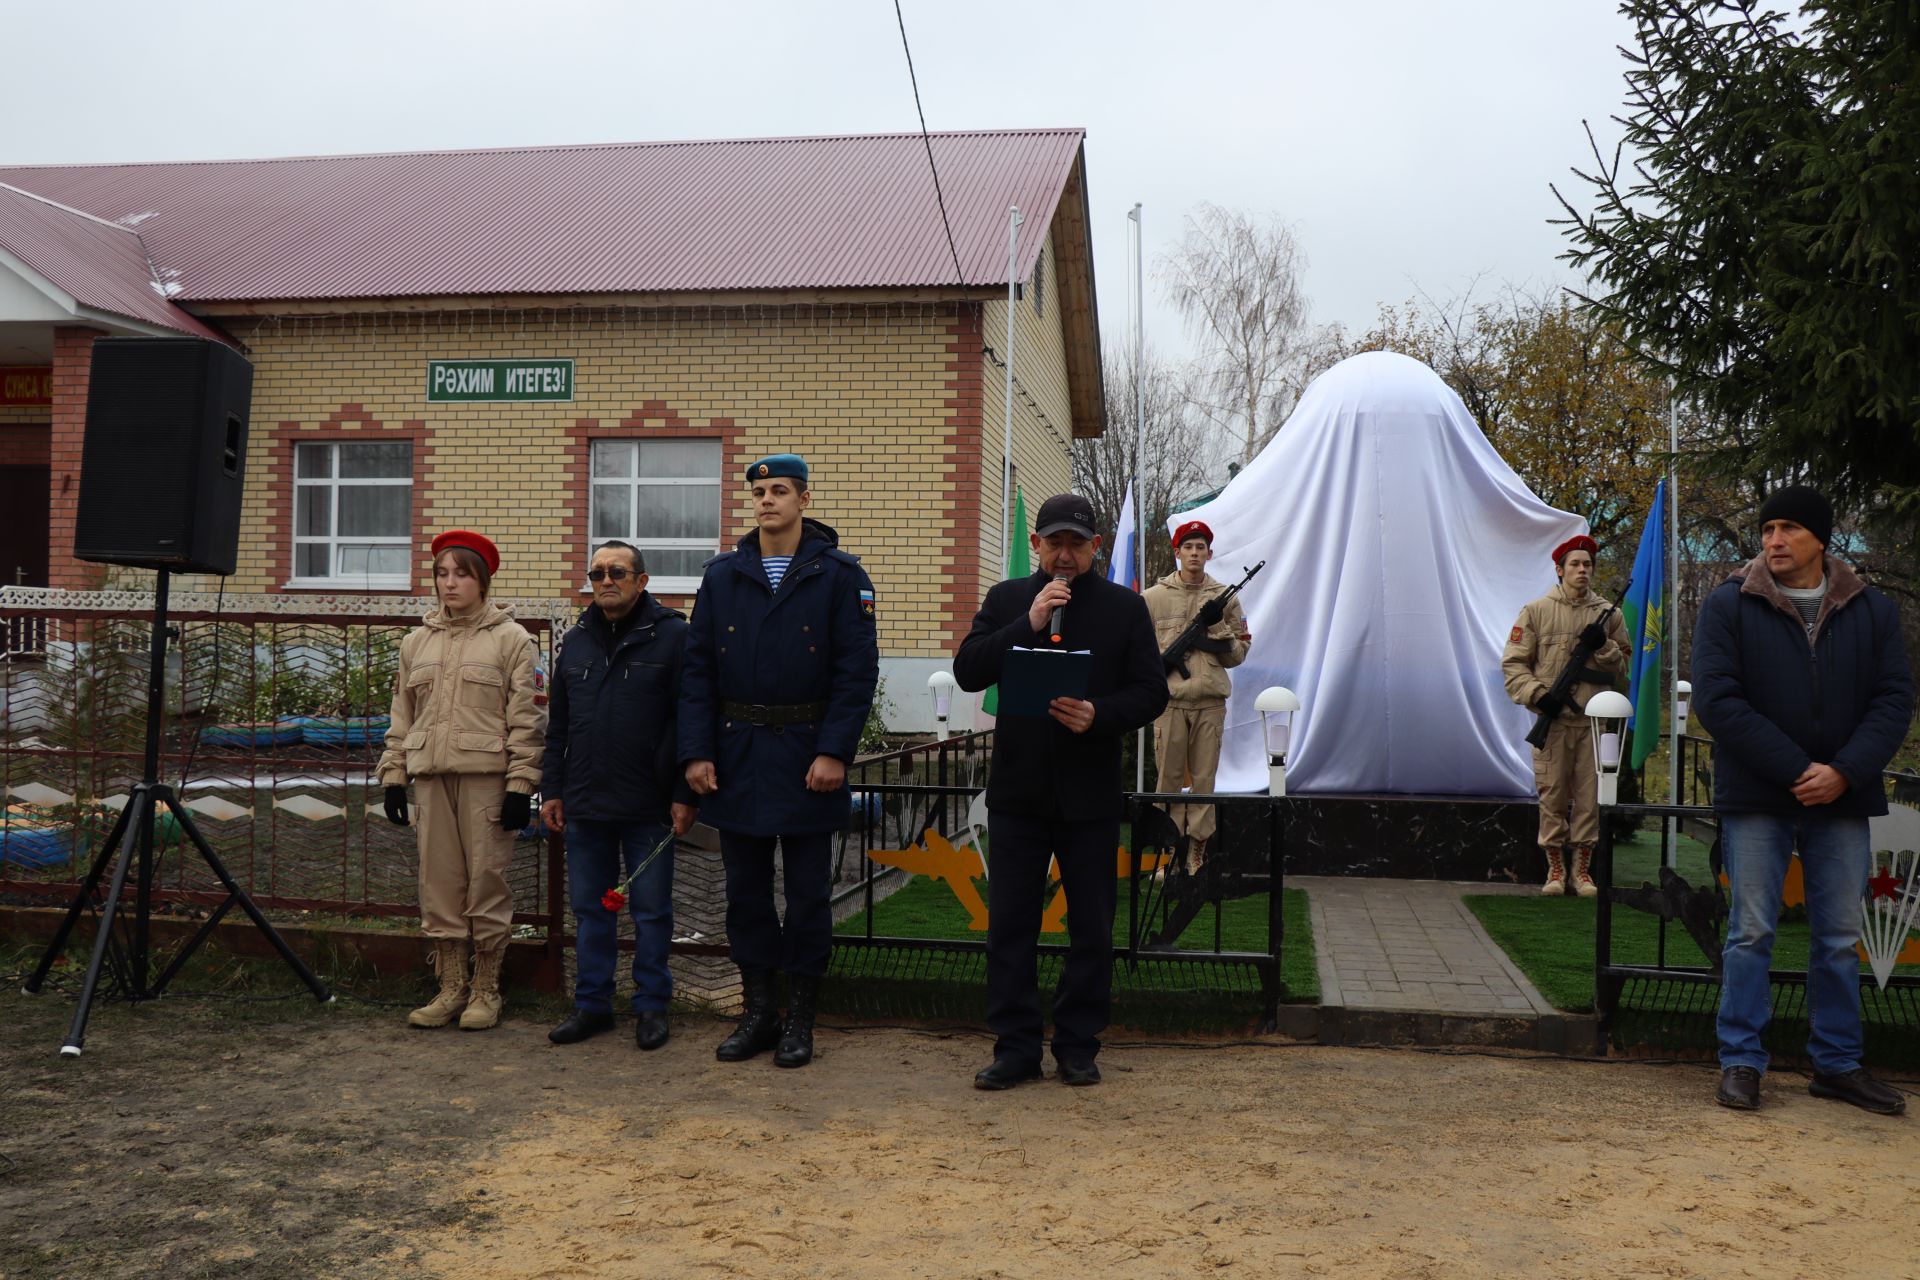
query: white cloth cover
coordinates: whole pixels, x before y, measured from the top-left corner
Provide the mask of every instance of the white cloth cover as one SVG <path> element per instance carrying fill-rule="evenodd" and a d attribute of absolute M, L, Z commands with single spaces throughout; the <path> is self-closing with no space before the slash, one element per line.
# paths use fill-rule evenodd
<path fill-rule="evenodd" d="M 1211 502 L 1168 521 L 1205 520 L 1215 533 L 1211 576 L 1231 584 L 1259 559 L 1268 563 L 1241 596 L 1253 641 L 1246 662 L 1234 670 L 1217 788 L 1222 792 L 1266 790 L 1267 761 L 1255 696 L 1266 686 L 1283 685 L 1299 695 L 1287 771 L 1288 794 L 1396 793 L 1527 797 L 1535 792 L 1526 733 L 1532 718 L 1506 697 L 1498 663 L 1519 609 L 1554 585 L 1551 550 L 1588 527 L 1584 518 L 1554 509 L 1535 496 L 1486 439 L 1459 398 L 1429 367 L 1404 355 L 1376 351 L 1348 358 L 1315 380 L 1275 439 Z"/>

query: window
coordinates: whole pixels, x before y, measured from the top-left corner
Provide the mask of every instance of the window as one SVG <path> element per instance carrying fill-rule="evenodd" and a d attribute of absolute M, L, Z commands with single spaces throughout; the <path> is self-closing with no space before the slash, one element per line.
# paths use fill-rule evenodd
<path fill-rule="evenodd" d="M 588 554 L 609 538 L 628 542 L 642 550 L 651 580 L 650 589 L 659 592 L 692 592 L 698 588 L 702 565 L 718 548 L 721 515 L 720 486 L 723 447 L 719 440 L 695 439 L 599 440 L 592 444 Z"/>
<path fill-rule="evenodd" d="M 393 441 L 300 443 L 295 446 L 294 498 L 293 585 L 372 589 L 405 589 L 411 586 L 412 524 L 412 442 Z"/>

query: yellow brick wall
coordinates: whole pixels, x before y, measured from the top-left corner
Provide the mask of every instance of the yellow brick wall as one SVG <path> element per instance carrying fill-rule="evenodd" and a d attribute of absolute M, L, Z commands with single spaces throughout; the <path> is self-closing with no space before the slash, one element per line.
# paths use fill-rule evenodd
<path fill-rule="evenodd" d="M 1015 303 L 1013 449 L 1016 485 L 1025 493 L 1028 527 L 1014 532 L 1024 539 L 1040 503 L 1047 497 L 1071 489 L 1071 415 L 1052 231 L 1043 249 L 1043 274 L 1037 311 L 1032 278 L 1028 277 L 1024 298 Z M 1001 484 L 998 467 L 1004 443 L 1005 367 L 998 359 L 983 356 L 983 432 L 986 438 L 981 536 L 982 561 L 989 583 L 1003 577 L 1000 543 Z M 1006 301 L 998 301 L 984 305 L 983 340 L 1001 358 L 1006 344 Z"/>
<path fill-rule="evenodd" d="M 291 502 L 268 481 L 276 461 L 287 475 L 291 445 L 273 438 L 285 422 L 301 433 L 417 424 L 431 455 L 416 450 L 415 481 L 430 480 L 417 537 L 417 582 L 424 591 L 431 577 L 425 542 L 439 529 L 473 526 L 499 541 L 505 560 L 494 589 L 508 596 L 559 596 L 578 586 L 586 541 L 569 537 L 565 522 L 571 503 L 584 531 L 584 499 L 574 497 L 569 445 L 577 446 L 581 419 L 611 428 L 636 415 L 652 430 L 669 414 L 697 432 L 722 419 L 739 430 L 729 463 L 788 449 L 806 455 L 812 468 L 813 515 L 835 527 L 877 583 L 884 655 L 930 657 L 950 653 L 954 602 L 944 558 L 924 552 L 953 494 L 945 438 L 954 430 L 948 398 L 956 308 L 933 303 L 884 306 L 719 307 L 662 312 L 615 308 L 225 319 L 256 365 L 240 570 L 227 586 L 232 593 L 282 589 Z M 437 404 L 426 401 L 427 364 L 434 359 L 557 359 L 575 360 L 576 398 L 573 403 Z M 1065 424 L 1064 371 L 1046 373 L 1047 360 L 1060 364 L 1057 316 L 1049 313 L 1023 325 L 1022 381 L 1042 396 L 1055 422 Z M 1022 477 L 1030 494 L 1066 477 L 1064 452 L 1054 460 L 1030 423 L 1022 428 Z M 722 480 L 724 545 L 750 528 L 745 484 L 732 466 Z M 984 500 L 998 508 L 999 417 L 992 411 Z M 978 601 L 959 601 L 963 622 Z M 1000 380 L 982 378 L 997 400 Z"/>

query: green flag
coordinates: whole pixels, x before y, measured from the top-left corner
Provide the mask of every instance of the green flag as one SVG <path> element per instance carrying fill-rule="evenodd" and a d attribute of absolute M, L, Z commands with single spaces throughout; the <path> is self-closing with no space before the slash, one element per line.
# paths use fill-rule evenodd
<path fill-rule="evenodd" d="M 1029 546 L 1025 533 L 1027 522 L 1023 490 L 1016 487 L 1013 519 L 1009 527 L 1006 569 L 1006 578 L 1011 579 L 1026 577 L 1031 573 Z M 988 688 L 983 694 L 981 708 L 986 715 L 997 715 L 997 685 Z"/>

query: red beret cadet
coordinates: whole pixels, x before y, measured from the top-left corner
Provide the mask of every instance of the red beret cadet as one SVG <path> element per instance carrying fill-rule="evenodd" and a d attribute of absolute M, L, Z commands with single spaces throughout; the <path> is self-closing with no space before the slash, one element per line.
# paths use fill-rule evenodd
<path fill-rule="evenodd" d="M 500 562 L 500 556 L 497 548 L 491 540 L 479 533 L 465 530 L 448 530 L 436 535 L 431 544 L 432 556 L 437 560 L 442 552 L 451 547 L 462 547 L 477 553 L 486 564 L 489 575 L 497 574 Z"/>
<path fill-rule="evenodd" d="M 1583 550 L 1597 557 L 1597 542 L 1587 535 L 1577 535 L 1558 546 L 1552 553 L 1552 560 L 1556 566 L 1560 565 L 1566 555 L 1575 550 Z"/>
<path fill-rule="evenodd" d="M 1176 550 L 1188 539 L 1195 536 L 1202 537 L 1210 548 L 1214 535 L 1208 524 L 1194 519 L 1177 527 L 1173 534 L 1172 545 Z"/>

